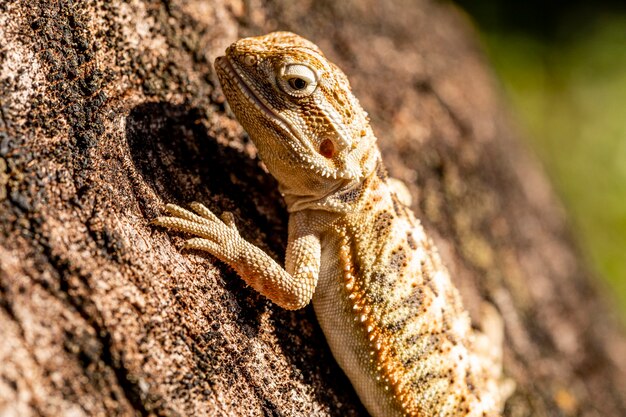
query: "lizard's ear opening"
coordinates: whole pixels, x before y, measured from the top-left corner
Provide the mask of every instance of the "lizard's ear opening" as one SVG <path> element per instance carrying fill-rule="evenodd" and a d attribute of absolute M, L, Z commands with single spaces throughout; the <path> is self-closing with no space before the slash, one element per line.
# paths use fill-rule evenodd
<path fill-rule="evenodd" d="M 330 159 L 334 156 L 335 152 L 335 146 L 331 139 L 325 138 L 321 143 L 319 149 L 319 153 L 326 158 Z"/>

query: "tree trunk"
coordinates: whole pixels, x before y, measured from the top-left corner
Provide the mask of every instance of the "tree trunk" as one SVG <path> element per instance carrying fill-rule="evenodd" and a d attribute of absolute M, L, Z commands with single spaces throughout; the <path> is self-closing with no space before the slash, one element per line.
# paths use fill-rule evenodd
<path fill-rule="evenodd" d="M 233 210 L 243 236 L 282 263 L 286 241 L 286 211 L 273 179 L 266 173 L 244 131 L 228 112 L 211 63 L 235 39 L 285 28 L 312 40 L 349 75 L 356 94 L 369 112 L 391 175 L 407 182 L 413 194 L 413 209 L 434 238 L 473 318 L 477 319 L 480 299 L 491 301 L 503 315 L 506 324 L 505 373 L 518 384 L 506 407 L 506 416 L 626 416 L 626 343 L 568 231 L 565 216 L 542 172 L 519 143 L 468 23 L 450 4 L 426 0 L 297 2 L 249 0 L 127 1 L 7 1 L 0 5 L 0 416 L 192 415 L 367 416 L 349 382 L 333 359 L 310 307 L 294 313 L 282 310 L 247 288 L 234 272 L 206 254 L 180 251 L 184 237 L 150 226 L 150 220 L 163 212 L 163 204 L 201 201 L 217 212 Z"/>

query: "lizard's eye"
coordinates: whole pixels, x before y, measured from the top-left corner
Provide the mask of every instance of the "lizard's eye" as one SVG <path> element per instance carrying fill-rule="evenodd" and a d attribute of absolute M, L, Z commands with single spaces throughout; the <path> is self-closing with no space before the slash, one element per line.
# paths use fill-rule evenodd
<path fill-rule="evenodd" d="M 291 87 L 296 90 L 301 90 L 307 87 L 308 84 L 304 79 L 300 78 L 291 78 L 287 81 Z"/>
<path fill-rule="evenodd" d="M 243 60 L 245 65 L 250 66 L 254 65 L 257 61 L 257 59 L 255 55 L 249 54 L 247 55 L 245 55 Z"/>
<path fill-rule="evenodd" d="M 295 97 L 304 97 L 313 93 L 317 86 L 317 75 L 315 71 L 307 65 L 299 64 L 289 64 L 282 68 L 281 69 L 278 79 L 278 83 L 281 89 L 286 93 Z"/>

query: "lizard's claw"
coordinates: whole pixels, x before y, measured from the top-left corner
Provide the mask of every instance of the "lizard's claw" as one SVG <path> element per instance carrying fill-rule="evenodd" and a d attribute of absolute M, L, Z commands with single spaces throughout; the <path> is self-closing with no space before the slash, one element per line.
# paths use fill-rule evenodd
<path fill-rule="evenodd" d="M 222 213 L 221 218 L 224 223 L 228 226 L 236 231 L 238 231 L 237 230 L 235 222 L 235 218 L 233 214 L 230 212 L 226 211 Z"/>

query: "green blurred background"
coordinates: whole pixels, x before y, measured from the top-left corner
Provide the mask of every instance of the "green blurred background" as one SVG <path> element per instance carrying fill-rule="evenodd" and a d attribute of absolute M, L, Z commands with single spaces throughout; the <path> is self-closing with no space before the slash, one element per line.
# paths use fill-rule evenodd
<path fill-rule="evenodd" d="M 530 145 L 540 159 L 567 207 L 581 247 L 590 256 L 598 273 L 607 279 L 608 289 L 621 311 L 622 318 L 626 323 L 626 1 L 562 1 L 544 2 L 537 0 L 518 2 L 491 0 L 482 1 L 456 0 L 457 4 L 468 14 L 477 26 L 490 59 L 508 96 L 514 116 L 524 129 Z"/>

